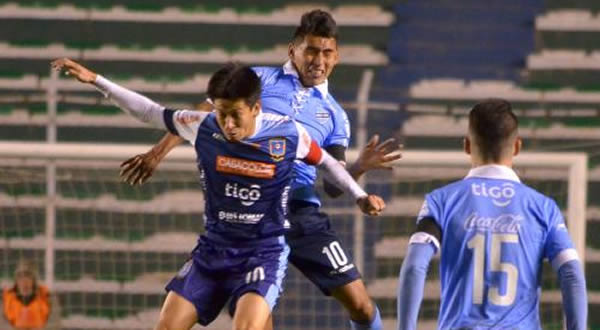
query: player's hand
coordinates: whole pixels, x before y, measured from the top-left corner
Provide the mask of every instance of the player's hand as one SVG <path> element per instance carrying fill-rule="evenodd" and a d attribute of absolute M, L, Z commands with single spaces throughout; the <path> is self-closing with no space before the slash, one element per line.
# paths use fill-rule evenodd
<path fill-rule="evenodd" d="M 382 198 L 376 195 L 369 195 L 359 198 L 357 201 L 358 206 L 364 214 L 372 216 L 377 216 L 382 212 L 385 207 L 385 203 Z"/>
<path fill-rule="evenodd" d="M 120 166 L 121 169 L 120 176 L 123 181 L 131 185 L 142 184 L 146 182 L 152 175 L 154 171 L 160 162 L 160 158 L 151 151 L 149 152 L 137 155 L 123 162 Z"/>
<path fill-rule="evenodd" d="M 86 83 L 92 83 L 96 81 L 97 74 L 76 62 L 71 60 L 67 58 L 61 58 L 51 62 L 51 67 L 58 71 L 64 71 L 66 75 L 72 76 L 81 82 Z"/>
<path fill-rule="evenodd" d="M 404 147 L 400 144 L 395 143 L 395 139 L 391 138 L 379 144 L 379 135 L 375 134 L 369 141 L 361 151 L 357 160 L 354 166 L 358 172 L 363 173 L 375 169 L 392 169 L 393 165 L 392 163 L 402 157 L 401 150 Z"/>

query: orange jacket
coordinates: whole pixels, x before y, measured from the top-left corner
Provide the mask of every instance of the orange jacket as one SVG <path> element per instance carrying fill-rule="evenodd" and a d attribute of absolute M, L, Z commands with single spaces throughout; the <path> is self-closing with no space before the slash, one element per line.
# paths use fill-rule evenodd
<path fill-rule="evenodd" d="M 16 289 L 14 288 L 4 290 L 3 295 L 3 303 L 4 315 L 11 325 L 17 328 L 40 328 L 44 327 L 48 319 L 50 308 L 49 293 L 46 287 L 38 284 L 36 293 L 34 298 L 28 305 L 24 305 L 17 296 Z"/>

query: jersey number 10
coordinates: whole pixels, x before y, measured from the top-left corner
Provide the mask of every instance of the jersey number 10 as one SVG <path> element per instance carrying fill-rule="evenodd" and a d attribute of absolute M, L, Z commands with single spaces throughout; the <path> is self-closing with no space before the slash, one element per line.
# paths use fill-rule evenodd
<path fill-rule="evenodd" d="M 490 286 L 488 294 L 488 300 L 495 305 L 504 306 L 512 305 L 515 299 L 518 279 L 518 268 L 513 264 L 505 262 L 501 262 L 501 251 L 502 243 L 519 243 L 519 238 L 518 234 L 491 234 L 490 270 L 492 272 L 502 272 L 506 274 L 506 290 L 505 294 L 501 294 L 498 286 Z M 473 256 L 474 260 L 473 269 L 473 294 L 472 298 L 474 304 L 483 304 L 485 268 L 486 235 L 478 233 L 468 241 L 468 247 L 473 250 Z"/>

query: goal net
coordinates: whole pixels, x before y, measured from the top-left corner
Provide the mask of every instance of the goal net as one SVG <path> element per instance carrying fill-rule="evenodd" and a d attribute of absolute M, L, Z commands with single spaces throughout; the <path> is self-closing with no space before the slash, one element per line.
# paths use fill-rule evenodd
<path fill-rule="evenodd" d="M 181 147 L 174 150 L 145 185 L 132 187 L 119 181 L 119 163 L 134 155 L 149 150 L 148 146 L 84 144 L 7 143 L 0 143 L 0 281 L 5 288 L 13 284 L 13 271 L 21 258 L 36 262 L 42 281 L 50 287 L 57 301 L 55 326 L 64 329 L 152 329 L 164 297 L 164 285 L 182 266 L 202 230 L 203 199 L 199 188 L 194 152 L 189 148 Z M 395 328 L 395 299 L 398 275 L 409 236 L 415 227 L 415 218 L 425 193 L 464 176 L 468 169 L 468 156 L 454 152 L 411 152 L 406 153 L 392 171 L 379 171 L 368 175 L 365 183 L 369 191 L 383 196 L 389 206 L 382 217 L 375 219 L 361 216 L 350 199 L 324 199 L 323 205 L 348 252 L 348 259 L 353 260 L 363 273 L 369 292 L 379 306 L 387 329 Z M 562 153 L 525 153 L 517 157 L 516 169 L 527 184 L 554 198 L 563 210 L 572 236 L 583 259 L 585 244 L 585 210 L 587 175 L 587 158 L 584 154 Z M 293 267 L 289 267 L 282 296 L 274 313 L 275 329 L 348 329 L 348 316 L 333 299 L 325 297 Z M 549 266 L 545 268 L 541 311 L 544 328 L 560 328 L 562 320 L 559 291 Z M 420 316 L 420 330 L 435 327 L 439 304 L 438 255 L 432 264 Z M 230 318 L 223 314 L 209 329 L 230 329 Z M 356 158 L 356 152 L 350 152 L 349 159 Z"/>

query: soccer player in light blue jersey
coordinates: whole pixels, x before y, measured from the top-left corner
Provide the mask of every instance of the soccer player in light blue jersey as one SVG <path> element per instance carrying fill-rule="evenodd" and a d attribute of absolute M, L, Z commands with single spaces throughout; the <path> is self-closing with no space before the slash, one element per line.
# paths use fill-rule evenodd
<path fill-rule="evenodd" d="M 464 141 L 464 151 L 471 156 L 472 168 L 463 180 L 447 185 L 426 195 L 424 203 L 417 219 L 417 229 L 410 239 L 407 253 L 400 273 L 398 293 L 398 330 L 416 329 L 418 313 L 422 299 L 427 269 L 432 258 L 438 250 L 441 254 L 440 274 L 441 288 L 441 303 L 438 322 L 438 329 L 541 329 L 539 316 L 540 288 L 542 261 L 547 258 L 558 275 L 568 330 L 586 330 L 587 312 L 586 285 L 581 263 L 571 241 L 559 207 L 552 199 L 523 184 L 512 168 L 513 158 L 521 149 L 521 140 L 518 136 L 518 123 L 509 103 L 503 100 L 493 99 L 478 103 L 470 112 L 468 135 Z"/>
<path fill-rule="evenodd" d="M 350 129 L 347 115 L 329 91 L 328 79 L 339 59 L 337 45 L 337 26 L 330 14 L 320 10 L 315 10 L 304 14 L 289 45 L 288 61 L 281 67 L 253 67 L 261 80 L 263 90 L 261 96 L 263 111 L 288 116 L 302 124 L 318 144 L 341 162 L 345 163 L 345 151 L 349 145 Z M 349 311 L 352 329 L 383 329 L 378 309 L 369 296 L 359 273 L 338 236 L 332 228 L 328 216 L 320 210 L 321 202 L 315 189 L 316 167 L 298 162 L 294 169 L 295 177 L 290 194 L 290 219 L 291 227 L 286 236 L 291 249 L 289 261 L 297 268 L 325 294 L 335 298 Z M 162 158 L 182 140 L 172 136 L 166 137 L 149 152 L 129 159 L 123 164 L 123 174 L 129 183 L 141 183 L 148 179 Z M 390 162 L 401 158 L 391 139 L 379 144 L 376 136 L 367 145 L 356 162 L 347 168 L 355 179 L 370 170 L 380 168 L 391 168 Z M 325 181 L 325 191 L 332 196 L 337 196 L 341 193 Z M 212 105 L 203 103 L 202 110 L 211 111 Z"/>
<path fill-rule="evenodd" d="M 376 216 L 386 204 L 378 196 L 366 194 L 343 167 L 314 141 L 303 126 L 286 116 L 262 112 L 260 99 L 261 81 L 250 67 L 238 65 L 228 65 L 213 74 L 208 85 L 208 94 L 215 107 L 215 112 L 203 112 L 168 109 L 139 94 L 126 89 L 68 59 L 60 59 L 51 64 L 57 69 L 62 69 L 80 81 L 92 84 L 119 107 L 133 117 L 152 126 L 167 130 L 189 141 L 196 151 L 199 166 L 204 174 L 205 233 L 200 236 L 189 260 L 166 287 L 168 292 L 156 329 L 189 329 L 197 322 L 205 326 L 213 321 L 228 301 L 234 313 L 233 330 L 261 330 L 270 328 L 270 314 L 280 294 L 289 251 L 284 235 L 288 226 L 288 199 L 295 161 L 303 161 L 325 170 L 336 184 L 352 195 L 363 212 Z"/>

